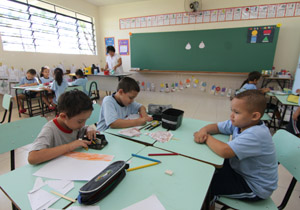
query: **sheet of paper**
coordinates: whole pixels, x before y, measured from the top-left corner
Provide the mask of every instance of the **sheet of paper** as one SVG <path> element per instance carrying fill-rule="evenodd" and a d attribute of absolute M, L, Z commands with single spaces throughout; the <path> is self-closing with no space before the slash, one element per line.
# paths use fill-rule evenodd
<path fill-rule="evenodd" d="M 189 22 L 189 13 L 184 13 L 183 16 L 183 24 L 188 24 Z"/>
<path fill-rule="evenodd" d="M 155 140 L 160 141 L 158 142 L 164 143 L 170 141 L 173 136 L 173 134 L 171 132 L 167 131 L 159 131 L 151 133 L 148 135 Z"/>
<path fill-rule="evenodd" d="M 226 21 L 234 20 L 233 19 L 233 9 L 226 9 Z"/>
<path fill-rule="evenodd" d="M 126 19 L 126 29 L 129 29 L 131 25 L 131 19 Z"/>
<path fill-rule="evenodd" d="M 210 11 L 204 11 L 203 16 L 203 22 L 209 22 L 210 20 Z"/>
<path fill-rule="evenodd" d="M 241 18 L 241 8 L 235 8 L 234 11 L 233 19 L 236 20 L 240 20 Z"/>
<path fill-rule="evenodd" d="M 37 210 L 39 209 L 46 204 L 51 200 L 57 198 L 54 195 L 42 189 L 40 189 L 32 193 L 28 193 L 28 196 L 32 210 Z"/>
<path fill-rule="evenodd" d="M 295 16 L 300 16 L 300 3 L 297 3 L 296 5 L 295 12 Z"/>
<path fill-rule="evenodd" d="M 218 12 L 218 21 L 221 22 L 225 20 L 225 16 L 226 12 L 225 14 L 226 10 L 224 9 L 219 9 Z"/>
<path fill-rule="evenodd" d="M 258 17 L 258 7 L 257 6 L 253 6 L 251 7 L 250 8 L 250 19 L 257 19 Z"/>
<path fill-rule="evenodd" d="M 178 13 L 180 14 L 177 14 L 176 21 L 177 26 L 178 25 L 182 24 L 182 18 L 183 14 L 182 13 Z"/>
<path fill-rule="evenodd" d="M 176 23 L 176 14 L 170 14 L 169 17 L 170 21 L 170 25 L 175 25 Z"/>
<path fill-rule="evenodd" d="M 74 188 L 74 182 L 66 180 L 47 180 L 45 183 L 50 187 L 56 191 L 62 194 L 66 194 L 68 192 L 72 189 Z"/>
<path fill-rule="evenodd" d="M 159 15 L 158 17 L 157 15 L 158 23 L 158 24 L 156 25 L 161 26 L 164 24 L 164 16 L 163 15 Z"/>
<path fill-rule="evenodd" d="M 46 185 L 46 184 L 42 179 L 41 177 L 37 177 L 33 188 L 30 192 L 29 190 L 29 193 L 32 193 L 38 190 L 42 187 Z"/>
<path fill-rule="evenodd" d="M 152 17 L 150 16 L 146 18 L 147 20 L 147 27 L 151 27 L 152 25 Z"/>
<path fill-rule="evenodd" d="M 157 16 L 152 16 L 151 18 L 151 22 L 152 26 L 157 26 L 158 22 L 157 24 Z"/>
<path fill-rule="evenodd" d="M 136 18 L 136 28 L 140 28 L 141 27 L 140 22 L 140 18 Z"/>
<path fill-rule="evenodd" d="M 169 15 L 164 15 L 164 25 L 169 25 L 170 23 L 169 19 Z"/>
<path fill-rule="evenodd" d="M 211 13 L 210 22 L 216 22 L 218 17 L 218 10 L 212 10 Z"/>
<path fill-rule="evenodd" d="M 165 210 L 165 208 L 161 203 L 157 197 L 156 195 L 153 195 L 143 200 L 128 207 L 121 210 Z"/>
<path fill-rule="evenodd" d="M 198 23 L 202 23 L 203 19 L 203 14 L 204 13 L 200 12 L 196 15 L 196 22 Z"/>
<path fill-rule="evenodd" d="M 277 6 L 277 8 L 276 17 L 284 17 L 285 15 L 286 8 L 286 4 L 281 4 Z"/>
<path fill-rule="evenodd" d="M 137 137 L 141 135 L 141 133 L 139 129 L 135 127 L 131 128 L 125 129 L 122 129 L 120 132 L 119 130 L 119 134 L 124 135 L 129 137 L 133 137 L 135 136 Z"/>
<path fill-rule="evenodd" d="M 243 20 L 248 19 L 250 18 L 250 8 L 248 7 L 243 7 L 242 10 L 242 19 L 245 19 Z"/>
<path fill-rule="evenodd" d="M 124 119 L 128 120 L 136 119 L 140 118 L 140 115 L 139 114 L 132 114 L 130 115 Z"/>
<path fill-rule="evenodd" d="M 43 177 L 54 179 L 70 180 L 87 181 L 91 179 L 99 173 L 109 165 L 113 157 L 114 156 L 106 155 L 104 156 L 108 158 L 104 160 L 98 160 L 98 157 L 95 158 L 88 155 L 85 158 L 84 155 L 77 154 L 70 157 L 66 156 L 62 156 L 50 161 L 32 175 L 36 176 Z M 91 154 L 90 152 L 85 154 Z M 97 155 L 99 154 L 94 154 Z"/>
<path fill-rule="evenodd" d="M 268 5 L 268 12 L 267 17 L 270 18 L 274 18 L 276 13 L 277 5 Z"/>
<path fill-rule="evenodd" d="M 295 10 L 296 4 L 294 3 L 290 3 L 288 4 L 287 5 L 286 12 L 285 16 L 292 17 L 290 16 L 294 16 L 295 12 Z"/>
<path fill-rule="evenodd" d="M 124 20 L 122 18 L 120 21 L 120 27 L 121 29 L 125 29 L 126 28 L 126 24 Z M 70 72 L 75 73 L 73 71 Z"/>

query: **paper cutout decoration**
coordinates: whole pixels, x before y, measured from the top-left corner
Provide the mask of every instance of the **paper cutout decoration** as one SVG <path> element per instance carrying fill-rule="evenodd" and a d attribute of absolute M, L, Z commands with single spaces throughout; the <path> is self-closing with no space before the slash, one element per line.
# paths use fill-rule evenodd
<path fill-rule="evenodd" d="M 149 82 L 147 82 L 147 86 L 146 90 L 149 91 L 150 91 L 151 87 L 151 83 Z"/>
<path fill-rule="evenodd" d="M 175 92 L 176 88 L 175 90 L 175 84 L 173 82 L 171 86 L 172 87 L 171 90 L 171 92 Z"/>
<path fill-rule="evenodd" d="M 155 92 L 155 85 L 152 81 L 151 86 L 151 87 L 150 91 Z"/>
<path fill-rule="evenodd" d="M 141 133 L 139 129 L 135 127 L 132 128 L 124 129 L 123 128 L 120 132 L 119 130 L 119 134 L 124 135 L 130 137 L 135 137 L 133 136 L 137 137 L 141 135 Z"/>
<path fill-rule="evenodd" d="M 214 85 L 212 85 L 210 92 L 210 94 L 214 94 L 215 92 L 216 86 Z"/>
<path fill-rule="evenodd" d="M 171 92 L 170 91 L 168 84 L 167 82 L 165 85 L 165 88 L 166 86 L 165 91 L 167 93 Z"/>
<path fill-rule="evenodd" d="M 206 91 L 207 83 L 206 82 L 202 82 L 201 89 L 202 92 Z"/>
<path fill-rule="evenodd" d="M 191 83 L 190 79 L 186 79 L 186 88 L 189 88 L 190 86 L 190 81 Z"/>
<path fill-rule="evenodd" d="M 202 40 L 200 44 L 199 45 L 200 50 L 201 49 L 205 48 L 205 45 L 203 41 Z"/>
<path fill-rule="evenodd" d="M 190 50 L 191 48 L 191 44 L 189 43 L 188 42 L 185 48 L 186 50 Z"/>
<path fill-rule="evenodd" d="M 218 95 L 221 89 L 218 85 L 215 89 L 215 95 Z"/>
<path fill-rule="evenodd" d="M 179 85 L 176 81 L 175 86 L 175 90 L 179 91 Z"/>
<path fill-rule="evenodd" d="M 173 136 L 173 134 L 169 131 L 156 131 L 158 132 L 149 133 L 148 135 L 155 140 L 160 142 L 163 143 L 170 141 Z"/>
<path fill-rule="evenodd" d="M 199 81 L 198 79 L 194 79 L 194 82 L 193 87 L 196 88 L 197 88 Z"/>
<path fill-rule="evenodd" d="M 144 80 L 141 84 L 141 87 L 142 91 L 145 91 L 145 84 Z"/>
<path fill-rule="evenodd" d="M 181 80 L 179 83 L 179 89 L 182 90 L 183 90 L 184 86 L 183 88 L 183 84 Z"/>
<path fill-rule="evenodd" d="M 232 93 L 232 89 L 229 89 L 227 93 L 227 97 L 231 97 Z"/>
<path fill-rule="evenodd" d="M 265 26 L 261 27 L 252 27 L 248 28 L 247 41 L 247 43 L 272 43 L 273 41 L 274 36 L 275 32 L 275 26 Z"/>
<path fill-rule="evenodd" d="M 164 84 L 162 82 L 160 85 L 160 92 L 164 92 Z"/>
<path fill-rule="evenodd" d="M 226 88 L 224 86 L 221 90 L 221 96 L 225 96 Z"/>

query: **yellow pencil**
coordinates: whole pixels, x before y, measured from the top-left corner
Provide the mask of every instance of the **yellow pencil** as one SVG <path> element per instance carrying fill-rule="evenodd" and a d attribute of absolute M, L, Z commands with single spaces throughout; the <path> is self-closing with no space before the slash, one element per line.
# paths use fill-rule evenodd
<path fill-rule="evenodd" d="M 143 165 L 136 167 L 127 169 L 127 173 L 128 172 L 139 169 L 151 166 L 159 164 L 158 162 L 154 162 L 156 163 L 152 163 L 144 165 Z"/>
<path fill-rule="evenodd" d="M 52 191 L 50 192 L 65 199 L 70 201 L 74 203 L 76 202 L 76 200 L 68 197 L 64 195 L 54 191 Z"/>

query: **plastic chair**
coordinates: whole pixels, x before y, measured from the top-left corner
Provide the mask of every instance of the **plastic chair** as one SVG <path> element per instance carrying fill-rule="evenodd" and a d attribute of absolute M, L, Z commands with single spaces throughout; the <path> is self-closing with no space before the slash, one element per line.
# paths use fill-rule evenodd
<path fill-rule="evenodd" d="M 65 92 L 77 89 L 78 90 L 83 91 L 83 87 L 81 86 L 68 86 L 65 90 Z"/>
<path fill-rule="evenodd" d="M 99 95 L 98 85 L 96 81 L 88 81 L 86 85 L 86 87 L 87 87 L 89 91 L 88 92 L 88 96 L 89 96 L 91 100 L 96 100 L 100 99 L 100 93 Z"/>
<path fill-rule="evenodd" d="M 95 103 L 94 105 L 93 103 L 93 107 L 94 109 L 90 117 L 86 122 L 86 125 L 90 125 L 94 124 L 96 125 L 99 120 L 100 111 L 101 107 L 99 104 Z"/>
<path fill-rule="evenodd" d="M 0 124 L 4 123 L 7 113 L 8 111 L 8 122 L 12 121 L 11 120 L 11 116 L 12 112 L 13 102 L 11 100 L 12 96 L 7 94 L 4 94 L 2 104 L 2 106 L 4 109 L 5 110 L 4 113 L 2 120 L 0 123 Z"/>
<path fill-rule="evenodd" d="M 281 210 L 285 208 L 296 184 L 300 179 L 300 169 L 299 165 L 300 149 L 299 151 L 300 143 L 300 139 L 297 137 L 284 130 L 278 130 L 274 136 L 273 135 L 273 140 L 275 145 L 278 162 L 283 165 L 291 174 L 293 178 L 290 184 L 281 204 L 277 208 L 271 198 L 265 200 L 254 202 L 247 202 L 239 200 L 222 197 L 217 201 L 225 206 L 221 209 L 227 209 L 228 207 L 236 209 L 250 210 L 265 209 L 277 209 Z"/>

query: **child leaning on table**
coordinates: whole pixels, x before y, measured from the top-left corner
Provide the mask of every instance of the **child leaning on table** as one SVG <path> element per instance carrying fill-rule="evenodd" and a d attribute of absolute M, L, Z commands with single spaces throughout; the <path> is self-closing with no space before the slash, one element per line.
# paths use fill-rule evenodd
<path fill-rule="evenodd" d="M 215 197 L 220 195 L 232 198 L 242 199 L 255 201 L 268 198 L 277 187 L 278 173 L 278 166 L 276 158 L 275 149 L 269 129 L 265 125 L 260 119 L 262 116 L 266 107 L 266 100 L 263 94 L 258 90 L 247 90 L 235 96 L 231 103 L 231 113 L 230 120 L 208 125 L 198 131 L 194 135 L 195 142 L 200 143 L 205 143 L 217 154 L 225 159 L 223 167 L 216 170 L 211 185 L 211 195 Z M 218 133 L 229 135 L 233 135 L 233 140 L 227 143 L 223 143 L 210 135 Z"/>
<path fill-rule="evenodd" d="M 89 139 L 95 138 L 97 131 L 84 125 L 86 121 L 90 116 L 93 109 L 92 102 L 89 98 L 84 92 L 77 90 L 73 90 L 64 93 L 60 97 L 58 103 L 58 117 L 48 122 L 42 129 L 40 133 L 33 143 L 31 150 L 28 157 L 28 162 L 31 164 L 37 164 L 53 159 L 57 157 L 65 154 L 72 151 L 77 148 L 82 147 L 87 148 L 91 141 L 79 140 L 86 134 Z"/>

